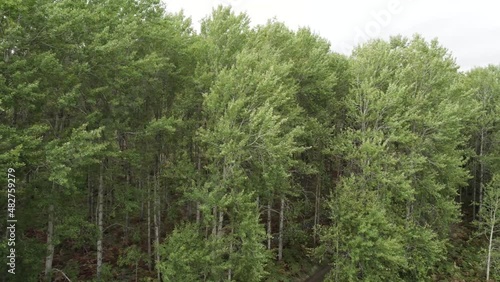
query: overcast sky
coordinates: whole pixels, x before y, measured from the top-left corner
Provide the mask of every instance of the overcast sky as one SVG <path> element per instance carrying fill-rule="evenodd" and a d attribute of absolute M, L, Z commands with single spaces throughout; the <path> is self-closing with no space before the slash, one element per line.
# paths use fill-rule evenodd
<path fill-rule="evenodd" d="M 479 0 L 475 1 L 465 0 L 441 0 L 437 1 L 425 0 L 353 0 L 349 1 L 305 0 L 181 0 L 162 0 L 166 3 L 168 11 L 173 12 L 184 10 L 185 15 L 192 18 L 194 27 L 199 30 L 200 20 L 210 14 L 213 8 L 221 4 L 226 5 L 231 5 L 236 12 L 246 12 L 250 17 L 252 25 L 265 24 L 268 19 L 275 18 L 279 21 L 285 22 L 287 26 L 293 29 L 306 26 L 310 28 L 316 33 L 330 41 L 333 51 L 349 54 L 354 46 L 371 38 L 387 38 L 392 35 L 401 34 L 410 38 L 414 33 L 419 33 L 429 40 L 437 37 L 440 43 L 449 50 L 464 71 L 476 66 L 485 66 L 489 64 L 500 64 L 500 0 Z"/>

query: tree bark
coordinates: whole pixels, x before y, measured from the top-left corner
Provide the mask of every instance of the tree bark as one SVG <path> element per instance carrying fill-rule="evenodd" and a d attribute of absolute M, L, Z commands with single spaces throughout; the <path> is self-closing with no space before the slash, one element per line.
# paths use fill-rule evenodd
<path fill-rule="evenodd" d="M 200 223 L 201 218 L 200 203 L 198 202 L 196 202 L 196 224 L 199 225 Z"/>
<path fill-rule="evenodd" d="M 159 252 L 159 228 L 157 224 L 157 215 L 154 216 L 155 228 L 155 249 L 154 247 L 155 253 L 155 267 L 157 270 L 157 275 L 158 281 L 162 281 L 160 279 L 160 272 L 158 266 L 160 261 Z"/>
<path fill-rule="evenodd" d="M 129 212 L 127 207 L 125 214 L 125 221 L 124 232 L 125 242 L 128 242 L 128 238 L 129 222 Z M 131 181 L 130 170 L 128 167 L 126 170 L 126 177 L 127 189 L 130 189 L 131 185 Z"/>
<path fill-rule="evenodd" d="M 229 253 L 229 260 L 231 257 L 231 255 L 233 251 L 233 242 L 234 241 L 230 240 Z M 228 271 L 228 281 L 231 281 L 232 277 L 232 268 L 230 267 Z M 234 230 L 232 227 L 231 229 L 231 234 L 235 233 L 234 232 Z"/>
<path fill-rule="evenodd" d="M 162 154 L 160 154 L 160 161 L 156 178 L 156 182 L 157 196 L 154 198 L 158 199 L 156 201 L 158 224 L 158 231 L 160 235 L 161 233 L 162 221 L 161 217 L 162 203 L 161 201 L 162 189 L 160 177 L 162 172 L 161 173 L 161 168 L 165 162 L 166 157 Z M 165 203 L 167 203 L 168 197 L 167 189 L 164 189 L 165 195 Z"/>
<path fill-rule="evenodd" d="M 221 206 L 219 210 L 218 229 L 218 236 L 221 237 L 222 237 L 223 222 L 224 218 L 224 214 L 222 206 Z M 227 178 L 227 173 L 228 175 L 227 168 L 227 164 L 226 157 L 224 157 L 223 177 L 222 182 L 223 187 L 225 187 L 225 193 L 229 192 L 228 191 L 226 182 Z"/>
<path fill-rule="evenodd" d="M 484 154 L 483 149 L 484 151 L 484 128 L 481 128 L 480 146 L 479 159 L 480 176 L 479 191 L 479 208 L 477 212 L 481 210 L 483 202 L 483 198 L 484 174 L 483 155 Z"/>
<path fill-rule="evenodd" d="M 222 237 L 222 233 L 223 225 L 224 215 L 222 211 L 219 211 L 219 215 L 218 228 L 218 236 L 221 237 Z"/>
<path fill-rule="evenodd" d="M 159 214 L 160 216 L 159 201 L 158 193 L 159 183 L 159 177 L 160 176 L 156 175 L 155 180 L 153 200 L 154 200 L 154 217 L 153 215 L 154 223 L 154 227 L 155 237 L 154 241 L 155 261 L 155 267 L 157 270 L 157 275 L 158 281 L 162 281 L 160 279 L 160 274 L 158 266 L 160 261 L 159 254 L 159 239 L 160 219 Z"/>
<path fill-rule="evenodd" d="M 145 204 L 144 197 L 144 193 L 142 191 L 143 190 L 142 179 L 139 178 L 138 181 L 137 186 L 138 184 L 138 190 L 141 191 L 141 208 L 140 216 L 141 222 L 144 218 Z"/>
<path fill-rule="evenodd" d="M 149 175 L 148 178 L 148 182 L 146 186 L 147 188 L 147 245 L 148 257 L 147 261 L 148 265 L 148 269 L 150 272 L 152 268 L 151 261 L 151 214 L 151 203 L 150 190 L 150 186 Z"/>
<path fill-rule="evenodd" d="M 93 222 L 94 220 L 94 197 L 93 192 L 94 194 L 93 188 L 90 181 L 90 173 L 87 173 L 87 185 L 89 196 L 88 202 L 89 206 L 89 216 L 90 222 Z"/>
<path fill-rule="evenodd" d="M 103 209 L 104 187 L 104 182 L 103 178 L 104 168 L 104 162 L 102 162 L 100 166 L 99 178 L 98 195 L 98 227 L 97 250 L 97 268 L 96 275 L 99 282 L 101 279 L 101 275 L 103 255 Z"/>
<path fill-rule="evenodd" d="M 47 255 L 45 265 L 45 281 L 49 282 L 51 281 L 52 267 L 54 251 L 53 239 L 54 225 L 54 206 L 52 203 L 49 207 L 48 227 L 47 234 Z"/>
<path fill-rule="evenodd" d="M 477 188 L 476 186 L 478 185 L 474 185 L 473 188 L 473 199 L 472 206 L 473 212 L 472 210 L 473 216 L 473 221 L 477 220 L 476 219 L 476 212 L 477 214 L 476 207 L 476 198 Z M 475 177 L 477 177 L 476 174 Z M 476 171 L 475 174 L 477 173 Z"/>
<path fill-rule="evenodd" d="M 197 183 L 198 187 L 201 187 L 201 162 L 200 149 L 198 145 L 197 148 Z M 198 200 L 196 203 L 196 223 L 199 224 L 200 224 L 201 218 L 200 203 Z"/>
<path fill-rule="evenodd" d="M 488 249 L 487 262 L 486 277 L 486 281 L 489 281 L 490 269 L 491 261 L 491 257 L 493 241 L 493 236 L 495 227 L 496 217 L 496 213 L 498 206 L 498 201 L 495 202 L 497 202 L 490 213 L 490 217 L 491 222 L 489 238 Z"/>
<path fill-rule="evenodd" d="M 272 233 L 272 226 L 271 209 L 272 205 L 271 204 L 271 200 L 269 200 L 267 207 L 267 249 L 269 250 L 271 249 Z"/>
<path fill-rule="evenodd" d="M 478 158 L 476 157 L 473 163 L 473 167 L 472 174 L 473 172 L 472 183 L 472 220 L 475 221 L 476 219 L 476 189 L 478 181 Z M 474 142 L 475 142 L 474 147 L 474 151 L 477 155 L 478 149 L 478 138 L 475 138 Z M 470 198 L 467 200 L 470 201 Z M 466 193 L 466 197 L 468 196 Z"/>
<path fill-rule="evenodd" d="M 319 223 L 319 215 L 321 191 L 321 176 L 318 176 L 317 184 L 316 188 L 315 199 L 315 210 L 314 219 L 313 238 L 313 242 L 314 246 L 316 246 L 317 234 L 316 229 L 317 231 L 317 226 Z"/>
<path fill-rule="evenodd" d="M 281 201 L 280 215 L 279 232 L 279 240 L 278 257 L 278 261 L 280 261 L 282 260 L 283 250 L 283 237 L 284 219 L 284 215 L 285 201 L 284 196 L 282 196 Z"/>
<path fill-rule="evenodd" d="M 217 234 L 217 207 L 213 207 L 213 221 L 212 232 L 212 236 L 216 236 Z"/>

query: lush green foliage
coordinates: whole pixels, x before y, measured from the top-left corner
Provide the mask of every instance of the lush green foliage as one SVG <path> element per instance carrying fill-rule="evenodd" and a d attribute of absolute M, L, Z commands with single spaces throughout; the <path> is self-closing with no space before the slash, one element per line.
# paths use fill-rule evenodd
<path fill-rule="evenodd" d="M 252 28 L 248 15 L 234 13 L 230 8 L 219 7 L 202 21 L 199 33 L 182 14 L 169 14 L 158 0 L 78 1 L 25 0 L 0 2 L 0 167 L 4 173 L 10 167 L 16 170 L 17 261 L 14 281 L 63 280 L 63 274 L 73 281 L 160 281 L 291 281 L 304 278 L 312 264 L 330 264 L 330 281 L 437 281 L 499 279 L 498 224 L 500 157 L 500 66 L 490 66 L 461 73 L 450 53 L 435 40 L 429 42 L 419 36 L 371 41 L 356 48 L 349 57 L 331 52 L 329 43 L 305 27 L 295 31 L 276 21 Z M 7 242 L 2 238 L 0 252 L 4 258 L 9 252 Z M 0 202 L 0 209 L 7 210 L 6 201 Z"/>

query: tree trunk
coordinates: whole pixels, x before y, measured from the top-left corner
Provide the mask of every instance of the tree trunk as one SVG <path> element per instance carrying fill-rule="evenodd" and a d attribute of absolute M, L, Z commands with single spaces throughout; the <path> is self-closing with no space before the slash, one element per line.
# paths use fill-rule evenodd
<path fill-rule="evenodd" d="M 198 201 L 196 204 L 196 224 L 199 225 L 200 223 L 201 217 L 200 204 Z"/>
<path fill-rule="evenodd" d="M 223 225 L 224 215 L 222 211 L 219 211 L 219 215 L 218 230 L 218 236 L 221 237 L 222 237 L 222 233 Z"/>
<path fill-rule="evenodd" d="M 269 200 L 267 207 L 267 249 L 269 250 L 271 249 L 272 233 L 272 228 L 271 209 L 272 205 L 271 204 L 271 200 Z"/>
<path fill-rule="evenodd" d="M 156 175 L 155 180 L 153 199 L 154 203 L 153 215 L 154 223 L 154 229 L 155 235 L 154 241 L 155 263 L 155 267 L 157 270 L 158 281 L 162 281 L 160 279 L 160 274 L 158 266 L 159 264 L 159 227 L 160 229 L 159 222 L 160 218 L 159 216 L 160 212 L 159 207 L 159 201 L 158 192 L 159 180 L 158 175 Z"/>
<path fill-rule="evenodd" d="M 480 176 L 479 187 L 479 207 L 477 211 L 478 212 L 481 210 L 482 206 L 483 199 L 484 173 L 483 157 L 484 143 L 484 128 L 481 128 L 480 146 L 479 159 L 479 163 L 480 173 L 479 178 Z"/>
<path fill-rule="evenodd" d="M 136 261 L 135 266 L 135 282 L 139 281 L 138 280 L 138 261 Z"/>
<path fill-rule="evenodd" d="M 279 230 L 279 240 L 278 257 L 278 261 L 280 261 L 282 260 L 283 250 L 283 235 L 284 219 L 284 215 L 285 201 L 284 196 L 282 196 L 281 201 L 280 215 Z"/>
<path fill-rule="evenodd" d="M 218 229 L 218 236 L 221 237 L 222 237 L 222 233 L 224 216 L 224 210 L 221 205 L 219 210 Z M 229 193 L 228 192 L 226 181 L 227 177 L 227 172 L 226 157 L 224 157 L 223 177 L 222 181 L 223 185 L 226 189 L 225 188 L 225 193 Z"/>
<path fill-rule="evenodd" d="M 160 261 L 159 252 L 159 228 L 157 224 L 157 215 L 154 216 L 155 228 L 155 267 L 157 270 L 157 275 L 158 281 L 162 281 L 160 279 L 160 272 L 158 266 Z"/>
<path fill-rule="evenodd" d="M 217 234 L 217 207 L 213 207 L 213 219 L 212 232 L 212 236 L 216 236 Z"/>
<path fill-rule="evenodd" d="M 89 206 L 89 216 L 90 222 L 93 222 L 94 220 L 94 201 L 93 188 L 90 181 L 90 173 L 87 173 L 87 185 L 89 196 L 88 202 Z"/>
<path fill-rule="evenodd" d="M 49 207 L 48 227 L 47 234 L 47 255 L 45 265 L 45 281 L 50 282 L 51 280 L 52 267 L 54 251 L 53 239 L 54 225 L 54 206 L 52 203 Z"/>
<path fill-rule="evenodd" d="M 129 212 L 127 207 L 125 214 L 125 221 L 124 232 L 124 236 L 125 242 L 129 243 L 128 242 L 128 238 L 129 220 Z M 129 190 L 131 186 L 131 182 L 130 169 L 127 168 L 126 175 L 127 190 L 128 188 Z"/>
<path fill-rule="evenodd" d="M 486 281 L 489 281 L 490 270 L 491 260 L 492 249 L 493 241 L 493 236 L 495 227 L 496 217 L 497 204 L 492 210 L 490 213 L 491 214 L 490 217 L 491 223 L 490 230 L 488 247 L 487 262 L 486 277 Z"/>
<path fill-rule="evenodd" d="M 234 241 L 230 240 L 229 253 L 229 260 L 231 257 L 231 255 L 233 251 L 233 242 Z M 228 271 L 228 281 L 231 281 L 232 277 L 232 268 L 230 267 Z M 232 227 L 231 229 L 231 234 L 235 233 L 234 232 L 234 230 Z"/>
<path fill-rule="evenodd" d="M 473 199 L 472 206 L 473 212 L 472 210 L 473 216 L 473 221 L 477 220 L 476 219 L 476 198 L 477 188 L 475 184 L 473 187 Z"/>
<path fill-rule="evenodd" d="M 317 227 L 317 226 L 319 223 L 319 215 L 321 191 L 321 176 L 318 176 L 317 184 L 316 188 L 315 199 L 315 210 L 314 219 L 313 238 L 313 242 L 314 246 L 316 246 L 317 232 L 316 233 Z"/>
<path fill-rule="evenodd" d="M 477 167 L 478 165 L 478 161 L 477 157 L 474 159 L 472 173 L 473 173 L 472 178 L 472 193 L 473 197 L 472 202 L 472 218 L 473 222 L 476 218 L 475 217 L 475 196 L 478 179 L 477 173 L 478 169 Z M 466 189 L 466 193 L 465 198 L 466 196 L 466 201 L 470 202 L 469 191 L 470 187 L 469 187 L 467 188 Z M 477 138 L 475 138 L 474 150 L 477 154 L 478 148 L 478 142 Z"/>
<path fill-rule="evenodd" d="M 201 187 L 201 162 L 200 149 L 198 145 L 197 148 L 197 183 L 198 187 Z M 200 206 L 200 202 L 196 202 L 196 223 L 199 224 L 200 224 L 201 216 Z"/>
<path fill-rule="evenodd" d="M 149 175 L 148 178 L 148 182 L 146 186 L 147 188 L 147 245 L 148 257 L 147 261 L 148 265 L 148 269 L 150 272 L 152 268 L 151 261 L 151 214 L 151 203 L 150 190 L 150 186 Z"/>
<path fill-rule="evenodd" d="M 102 162 L 100 166 L 99 180 L 98 193 L 98 227 L 97 250 L 97 268 L 96 275 L 99 282 L 101 279 L 101 275 L 103 255 L 103 208 L 104 186 L 104 182 L 103 178 L 104 170 L 104 162 Z"/>
<path fill-rule="evenodd" d="M 160 162 L 157 172 L 158 170 L 156 177 L 156 184 L 157 194 L 155 203 L 156 203 L 157 216 L 158 220 L 158 231 L 160 235 L 161 233 L 162 222 L 161 217 L 162 204 L 161 200 L 162 190 L 160 178 L 161 174 L 161 167 L 163 166 L 165 157 L 162 153 L 160 156 Z M 168 198 L 168 194 L 166 189 L 164 189 L 165 195 L 165 205 L 167 202 Z"/>
<path fill-rule="evenodd" d="M 141 208 L 140 216 L 141 222 L 144 218 L 145 204 L 144 197 L 144 193 L 142 191 L 143 190 L 142 179 L 139 178 L 138 181 L 137 186 L 138 184 L 138 190 L 141 191 Z"/>

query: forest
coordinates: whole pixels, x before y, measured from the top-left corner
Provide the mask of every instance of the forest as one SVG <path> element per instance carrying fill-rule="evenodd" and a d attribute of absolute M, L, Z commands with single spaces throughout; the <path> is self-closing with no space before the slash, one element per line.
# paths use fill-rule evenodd
<path fill-rule="evenodd" d="M 308 28 L 292 29 L 275 19 L 253 27 L 248 16 L 221 5 L 201 21 L 199 31 L 183 13 L 172 13 L 158 0 L 1 0 L 0 9 L 0 147 L 2 234 L 0 241 L 1 281 L 214 281 L 304 281 L 320 269 L 327 273 L 324 281 L 500 281 L 500 62 L 462 72 L 454 57 L 437 39 L 429 40 L 417 34 L 412 37 L 394 36 L 387 40 L 376 39 L 357 46 L 349 57 L 332 51 L 329 42 Z"/>

